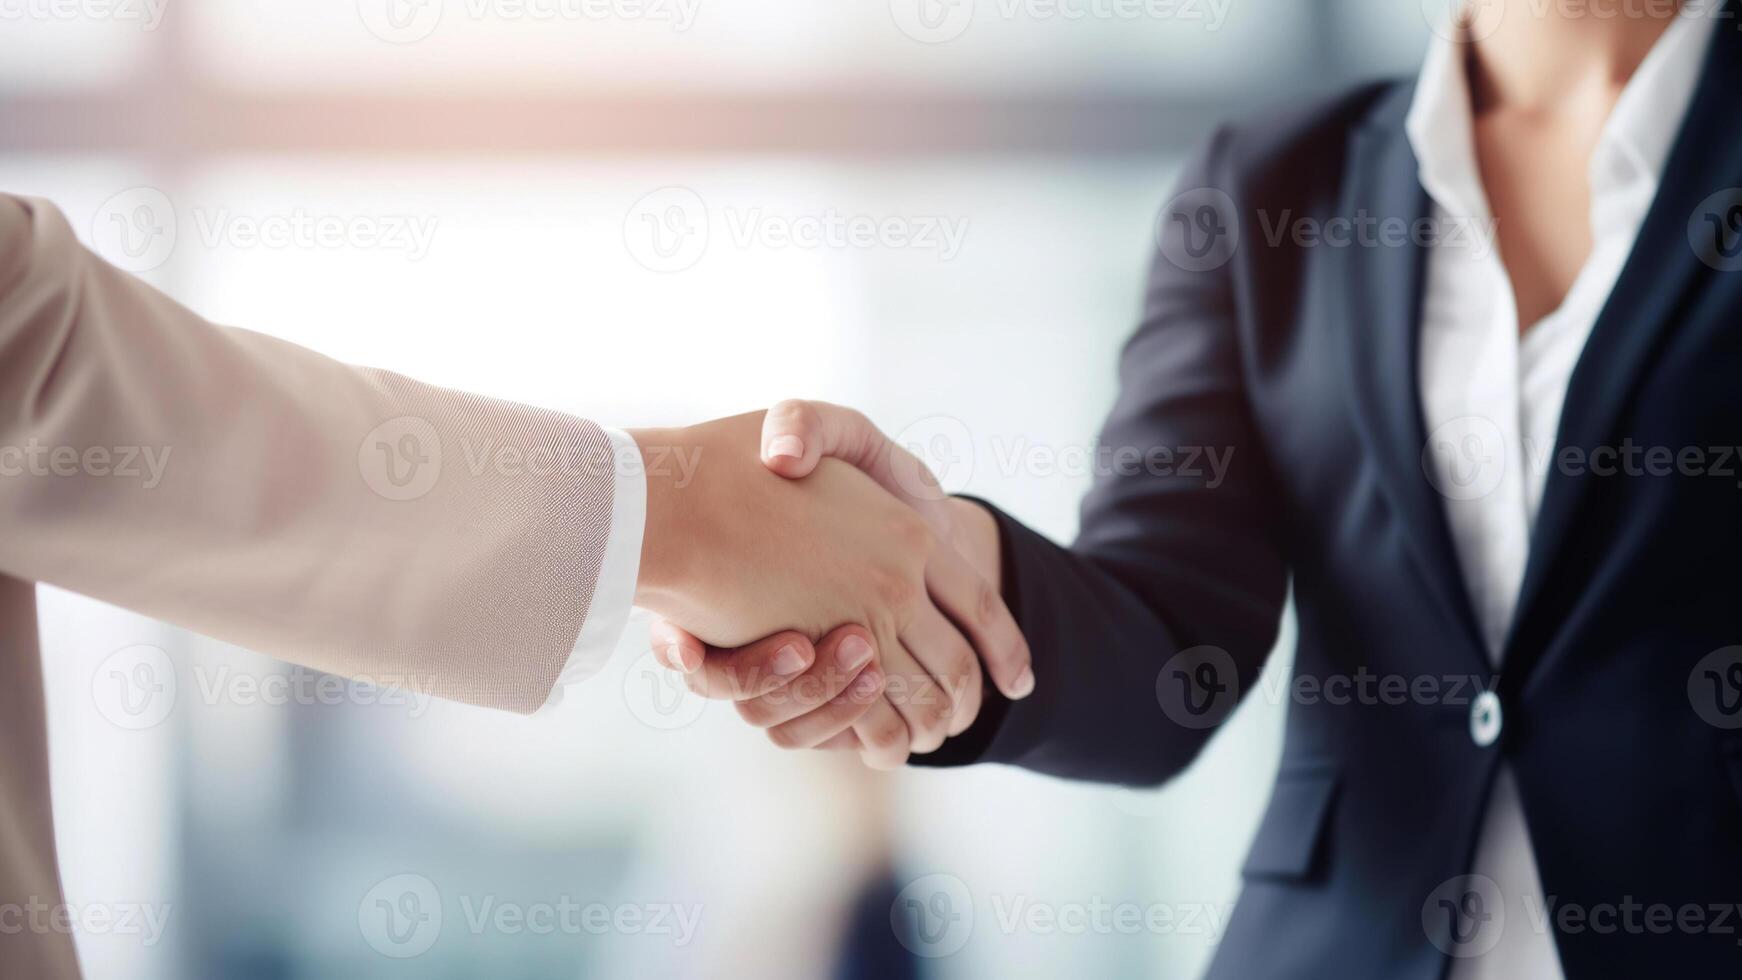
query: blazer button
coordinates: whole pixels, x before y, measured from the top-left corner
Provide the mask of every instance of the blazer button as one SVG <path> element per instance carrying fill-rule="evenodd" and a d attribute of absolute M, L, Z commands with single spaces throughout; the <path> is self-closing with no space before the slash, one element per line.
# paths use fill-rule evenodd
<path fill-rule="evenodd" d="M 1495 744 L 1501 735 L 1503 724 L 1503 714 L 1500 700 L 1495 693 L 1488 691 L 1480 694 L 1473 702 L 1470 719 L 1470 732 L 1472 740 L 1478 747 L 1486 748 Z"/>

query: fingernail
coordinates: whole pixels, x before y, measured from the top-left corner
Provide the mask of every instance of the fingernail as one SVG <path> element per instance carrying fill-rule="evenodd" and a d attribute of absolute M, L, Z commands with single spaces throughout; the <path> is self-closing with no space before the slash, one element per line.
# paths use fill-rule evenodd
<path fill-rule="evenodd" d="M 675 644 L 668 649 L 668 658 L 674 664 L 685 674 L 692 674 L 698 671 L 702 666 L 699 658 L 685 655 L 690 653 L 682 644 Z"/>
<path fill-rule="evenodd" d="M 843 640 L 838 651 L 838 658 L 843 669 L 850 671 L 856 670 L 868 663 L 874 654 L 872 646 L 861 636 L 853 634 Z"/>
<path fill-rule="evenodd" d="M 789 676 L 803 671 L 806 666 L 805 658 L 795 645 L 789 643 L 781 648 L 772 661 L 772 668 L 778 676 Z"/>
<path fill-rule="evenodd" d="M 769 441 L 766 448 L 766 455 L 770 458 L 783 457 L 802 458 L 805 452 L 804 441 L 793 435 L 780 435 Z"/>
<path fill-rule="evenodd" d="M 1035 681 L 1031 667 L 1025 667 L 1014 683 L 1012 697 L 1018 700 L 1028 697 L 1034 689 Z"/>

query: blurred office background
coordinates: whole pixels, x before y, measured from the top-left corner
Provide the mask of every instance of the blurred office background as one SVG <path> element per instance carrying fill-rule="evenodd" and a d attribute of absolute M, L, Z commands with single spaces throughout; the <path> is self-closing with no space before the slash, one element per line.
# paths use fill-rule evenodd
<path fill-rule="evenodd" d="M 803 395 L 850 403 L 947 458 L 946 483 L 990 498 L 1063 541 L 1088 478 L 1069 453 L 1088 446 L 1113 395 L 1115 351 L 1134 321 L 1155 216 L 1183 154 L 1222 116 L 1414 68 L 1429 32 L 1420 3 L 1389 0 L 1058 0 L 130 0 L 0 0 L 0 189 L 53 199 L 92 245 L 214 320 L 271 333 L 342 358 L 627 426 L 700 420 Z M 169 912 L 160 938 L 89 928 L 78 939 L 90 977 L 458 977 L 1195 976 L 1209 960 L 1239 889 L 1238 865 L 1268 795 L 1284 710 L 1275 698 L 1252 697 L 1193 770 L 1161 793 L 1083 787 L 998 769 L 865 775 L 846 757 L 780 754 L 721 705 L 684 700 L 648 662 L 644 619 L 633 622 L 614 660 L 540 717 L 523 719 L 450 704 L 390 703 L 82 597 L 43 590 L 57 808 L 67 899 L 76 908 L 145 906 Z M 151 692 L 115 693 L 144 666 Z M 1288 630 L 1271 672 L 1287 670 Z M 909 912 L 934 919 L 898 932 Z"/>

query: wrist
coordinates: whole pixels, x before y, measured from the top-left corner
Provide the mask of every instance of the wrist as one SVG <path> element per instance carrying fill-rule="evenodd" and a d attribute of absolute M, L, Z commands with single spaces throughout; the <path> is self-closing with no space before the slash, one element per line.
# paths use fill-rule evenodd
<path fill-rule="evenodd" d="M 665 463 L 687 444 L 683 429 L 660 428 L 627 430 L 638 448 L 646 489 L 646 514 L 634 604 L 658 612 L 668 609 L 682 585 L 684 574 L 683 533 L 679 525 L 683 511 L 680 505 L 681 484 L 673 468 Z"/>
<path fill-rule="evenodd" d="M 950 517 L 950 542 L 976 572 L 998 592 L 1002 593 L 1002 564 L 1000 532 L 997 519 L 986 506 L 974 500 L 961 497 L 949 497 L 946 502 Z"/>

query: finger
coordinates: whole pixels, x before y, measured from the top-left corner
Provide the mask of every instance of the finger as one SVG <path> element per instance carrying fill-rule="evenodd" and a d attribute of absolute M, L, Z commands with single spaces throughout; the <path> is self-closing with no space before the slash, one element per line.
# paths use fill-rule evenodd
<path fill-rule="evenodd" d="M 815 746 L 816 750 L 831 751 L 857 751 L 862 747 L 856 732 L 853 728 L 849 728 Z"/>
<path fill-rule="evenodd" d="M 663 618 L 656 618 L 650 625 L 650 644 L 656 660 L 665 666 L 684 674 L 692 674 L 701 669 L 706 658 L 707 648 L 702 641 Z"/>
<path fill-rule="evenodd" d="M 790 682 L 760 696 L 739 702 L 737 707 L 741 717 L 754 727 L 770 729 L 824 708 L 851 685 L 873 661 L 875 652 L 868 631 L 852 625 L 830 633 L 818 646 L 818 655 L 810 668 Z M 824 737 L 834 734 L 857 718 L 861 710 L 827 732 Z M 881 695 L 882 685 L 879 679 L 876 692 Z M 861 701 L 861 706 L 868 705 L 870 698 Z"/>
<path fill-rule="evenodd" d="M 764 415 L 761 457 L 770 470 L 789 478 L 800 478 L 812 472 L 823 457 L 839 459 L 870 475 L 879 485 L 921 513 L 938 532 L 947 536 L 951 523 L 943 491 L 928 467 L 910 452 L 891 441 L 859 411 L 822 401 L 788 400 L 776 404 Z"/>
<path fill-rule="evenodd" d="M 860 758 L 868 768 L 882 770 L 898 769 L 906 763 L 910 753 L 911 736 L 906 723 L 900 713 L 885 694 L 854 724 L 852 731 L 860 743 Z"/>
<path fill-rule="evenodd" d="M 795 479 L 808 475 L 825 455 L 840 459 L 862 469 L 866 448 L 879 433 L 863 415 L 852 410 L 822 402 L 802 400 L 784 400 L 771 407 L 764 416 L 762 435 L 762 459 L 766 466 L 780 475 Z"/>
<path fill-rule="evenodd" d="M 698 671 L 684 675 L 685 682 L 691 691 L 703 697 L 718 700 L 742 701 L 762 696 L 787 684 L 804 673 L 815 660 L 815 651 L 810 641 L 799 632 L 785 631 L 736 649 L 711 648 Z"/>
<path fill-rule="evenodd" d="M 947 547 L 936 549 L 927 564 L 926 584 L 933 601 L 965 631 L 992 681 L 1007 698 L 1018 701 L 1032 693 L 1034 685 L 1030 648 L 1020 628 L 997 590 L 956 551 Z"/>
<path fill-rule="evenodd" d="M 812 748 L 850 730 L 851 726 L 882 701 L 883 679 L 880 669 L 873 663 L 862 669 L 845 690 L 818 708 L 768 730 L 769 738 L 779 747 L 791 749 Z"/>
<path fill-rule="evenodd" d="M 953 703 L 939 684 L 902 643 L 880 643 L 881 663 L 886 680 L 886 698 L 899 714 L 909 733 L 908 747 L 915 753 L 928 753 L 940 747 L 947 736 L 953 717 Z M 861 729 L 861 741 L 869 741 Z"/>
<path fill-rule="evenodd" d="M 979 659 L 960 631 L 935 607 L 926 602 L 917 612 L 900 637 L 904 646 L 928 672 L 949 707 L 946 735 L 953 736 L 966 729 L 978 714 L 982 695 L 982 676 Z M 930 751 L 916 746 L 916 751 Z"/>

